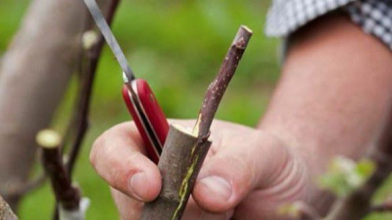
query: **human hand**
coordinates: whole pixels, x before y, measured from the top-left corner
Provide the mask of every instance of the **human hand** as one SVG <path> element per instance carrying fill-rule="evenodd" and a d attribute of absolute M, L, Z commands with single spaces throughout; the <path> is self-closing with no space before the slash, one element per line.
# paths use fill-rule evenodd
<path fill-rule="evenodd" d="M 193 192 L 182 219 L 191 220 L 197 219 L 216 220 L 236 219 L 240 220 L 255 219 L 284 219 L 284 217 L 277 215 L 276 211 L 281 205 L 305 199 L 308 176 L 302 161 L 296 153 L 275 137 L 264 131 L 222 121 L 214 121 L 211 131 L 213 143 L 197 179 Z M 111 186 L 112 194 L 120 213 L 122 219 L 127 220 L 139 219 L 141 210 L 144 202 L 150 201 L 157 197 L 161 188 L 161 176 L 157 166 L 146 157 L 146 151 L 135 125 L 131 121 L 116 126 L 106 132 L 98 138 L 94 144 L 90 157 L 91 162 L 96 170 Z M 173 121 L 186 126 L 192 126 L 194 121 Z"/>

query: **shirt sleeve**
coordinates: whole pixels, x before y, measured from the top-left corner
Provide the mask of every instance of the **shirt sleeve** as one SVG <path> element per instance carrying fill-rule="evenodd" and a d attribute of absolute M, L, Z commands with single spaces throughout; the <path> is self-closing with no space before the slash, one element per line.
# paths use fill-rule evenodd
<path fill-rule="evenodd" d="M 373 35 L 383 42 L 387 46 L 392 49 L 392 0 L 274 0 L 272 5 L 267 14 L 267 22 L 265 31 L 267 36 L 276 37 L 286 37 L 301 27 L 313 20 L 319 17 L 335 10 L 340 9 L 348 13 L 352 21 L 362 27 L 365 32 Z"/>

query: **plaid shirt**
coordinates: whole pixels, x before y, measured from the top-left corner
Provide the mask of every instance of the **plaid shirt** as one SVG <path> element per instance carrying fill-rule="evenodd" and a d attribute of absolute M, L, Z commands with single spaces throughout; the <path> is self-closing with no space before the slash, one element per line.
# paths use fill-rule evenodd
<path fill-rule="evenodd" d="M 266 32 L 267 36 L 282 37 L 286 37 L 299 28 L 318 17 L 337 9 L 341 9 L 347 12 L 350 16 L 353 22 L 361 26 L 365 32 L 374 35 L 391 49 L 392 49 L 392 0 L 274 0 L 273 4 L 268 13 L 267 19 Z"/>

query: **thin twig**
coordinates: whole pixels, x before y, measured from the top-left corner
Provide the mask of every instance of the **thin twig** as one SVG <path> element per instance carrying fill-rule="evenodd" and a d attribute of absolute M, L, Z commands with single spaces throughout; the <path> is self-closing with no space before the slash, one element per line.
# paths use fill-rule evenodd
<path fill-rule="evenodd" d="M 69 154 L 69 159 L 67 162 L 67 169 L 71 176 L 72 174 L 73 168 L 77 158 L 80 151 L 81 145 L 85 136 L 86 132 L 88 128 L 88 116 L 90 108 L 91 98 L 94 81 L 96 74 L 97 67 L 104 43 L 105 42 L 103 36 L 99 33 L 99 38 L 96 44 L 91 49 L 87 54 L 88 59 L 85 70 L 84 79 L 82 85 L 81 94 L 79 98 L 79 103 L 76 109 L 77 112 L 74 119 L 75 123 L 73 127 L 77 132 Z M 106 19 L 109 25 L 111 24 L 114 17 L 114 15 L 119 4 L 120 0 L 111 0 L 107 12 Z"/>
<path fill-rule="evenodd" d="M 21 184 L 13 184 L 12 183 L 13 187 L 4 191 L 0 191 L 0 194 L 5 198 L 15 198 L 20 197 L 38 188 L 43 185 L 46 181 L 46 176 L 44 171 L 43 170 L 26 182 Z M 39 148 L 38 150 L 38 157 L 36 158 L 41 158 L 41 156 L 42 150 L 41 152 Z"/>
<path fill-rule="evenodd" d="M 392 212 L 392 201 L 390 200 L 388 201 L 387 201 L 381 204 L 374 205 L 370 207 L 368 213 L 372 213 L 374 212 L 381 213 L 388 212 Z"/>
<path fill-rule="evenodd" d="M 199 116 L 193 131 L 194 134 L 198 134 L 198 136 L 204 138 L 209 136 L 210 128 L 218 107 L 228 85 L 234 74 L 240 60 L 246 48 L 252 34 L 251 30 L 244 26 L 241 26 L 229 50 L 226 55 L 219 72 L 214 81 L 210 85 L 205 95 L 202 107 L 200 111 Z"/>
<path fill-rule="evenodd" d="M 14 197 L 18 197 L 26 194 L 38 188 L 44 184 L 46 180 L 46 176 L 44 172 L 42 173 L 41 173 L 36 177 L 28 182 L 16 188 L 3 193 L 1 194 L 5 197 L 9 198 Z"/>
<path fill-rule="evenodd" d="M 74 114 L 66 131 L 65 138 L 62 143 L 60 149 L 64 150 L 66 145 L 71 141 L 71 146 L 69 152 L 69 157 L 66 163 L 66 168 L 70 178 L 72 181 L 72 173 L 77 159 L 86 133 L 88 128 L 89 113 L 92 93 L 97 68 L 100 56 L 105 42 L 103 36 L 99 33 L 99 37 L 95 45 L 90 49 L 86 53 L 87 60 L 84 62 L 80 61 L 79 71 L 80 71 L 81 82 L 79 90 L 79 94 L 81 94 L 78 98 L 76 102 L 75 114 Z M 115 12 L 119 4 L 120 0 L 111 0 L 108 7 L 107 12 L 106 19 L 109 25 L 110 25 L 114 17 Z M 86 8 L 86 13 L 87 17 L 86 21 L 85 30 L 89 29 L 91 20 L 89 13 Z M 53 219 L 58 220 L 58 210 L 56 205 Z M 84 57 L 82 52 L 81 59 Z M 73 140 L 69 141 L 72 136 Z"/>

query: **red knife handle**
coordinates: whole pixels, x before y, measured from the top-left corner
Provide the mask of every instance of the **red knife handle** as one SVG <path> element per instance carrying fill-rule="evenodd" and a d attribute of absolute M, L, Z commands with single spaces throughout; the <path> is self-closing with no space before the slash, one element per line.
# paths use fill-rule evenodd
<path fill-rule="evenodd" d="M 143 114 L 148 121 L 152 128 L 152 132 L 154 132 L 159 141 L 160 145 L 159 147 L 151 141 L 149 133 L 143 125 L 141 117 L 135 107 L 131 99 L 130 94 L 126 86 L 123 87 L 123 97 L 128 109 L 134 120 L 138 130 L 146 146 L 148 155 L 153 162 L 158 163 L 160 154 L 162 151 L 161 146 L 163 147 L 165 141 L 169 130 L 169 125 L 164 114 L 155 97 L 147 82 L 141 79 L 137 79 L 132 82 L 133 87 L 136 94 Z"/>

